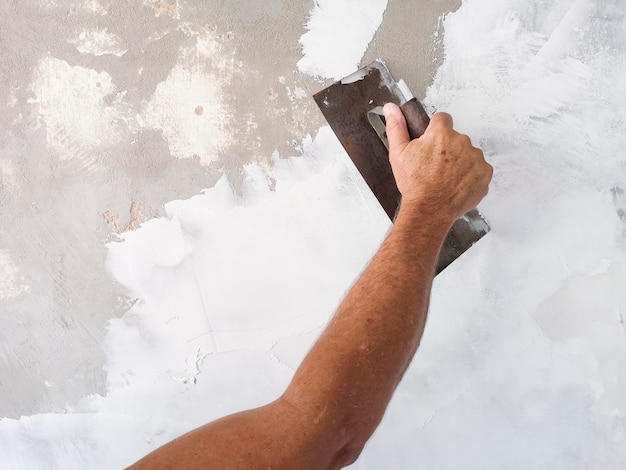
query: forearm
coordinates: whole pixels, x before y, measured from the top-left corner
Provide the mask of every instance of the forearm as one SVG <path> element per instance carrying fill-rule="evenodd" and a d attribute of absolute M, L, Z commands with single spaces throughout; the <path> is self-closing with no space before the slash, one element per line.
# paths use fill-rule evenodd
<path fill-rule="evenodd" d="M 377 254 L 347 295 L 327 328 L 298 369 L 291 384 L 281 398 L 268 406 L 230 416 L 193 431 L 151 454 L 133 468 L 204 468 L 205 463 L 210 462 L 213 468 L 337 468 L 349 464 L 355 459 L 381 419 L 392 395 L 417 348 L 424 328 L 432 280 L 441 243 L 451 223 L 429 207 L 414 204 L 403 206 L 392 229 Z"/>
<path fill-rule="evenodd" d="M 436 114 L 425 134 L 418 140 L 411 141 L 400 109 L 394 105 L 386 105 L 385 112 L 390 149 L 390 161 L 403 201 L 397 220 L 378 253 L 349 292 L 327 328 L 301 365 L 283 396 L 269 405 L 226 417 L 196 430 L 157 450 L 138 463 L 136 468 L 225 468 L 268 468 L 335 469 L 353 462 L 381 419 L 394 391 L 418 347 L 424 329 L 435 266 L 443 240 L 454 220 L 476 205 L 486 194 L 493 169 L 485 161 L 481 151 L 471 146 L 469 138 L 453 131 L 451 116 Z"/>
<path fill-rule="evenodd" d="M 435 265 L 442 242 L 451 224 L 450 220 L 437 214 L 436 210 L 417 203 L 402 207 L 394 225 L 379 251 L 356 283 L 349 292 L 325 331 L 303 362 L 283 398 L 304 407 L 322 427 L 337 428 L 328 435 L 335 436 L 333 443 L 338 445 L 337 435 L 347 442 L 339 443 L 359 450 L 377 426 L 391 397 L 419 344 L 424 329 Z"/>

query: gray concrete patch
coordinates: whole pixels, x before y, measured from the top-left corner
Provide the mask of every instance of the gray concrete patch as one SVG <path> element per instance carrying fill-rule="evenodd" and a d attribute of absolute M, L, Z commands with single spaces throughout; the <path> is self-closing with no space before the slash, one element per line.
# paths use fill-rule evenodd
<path fill-rule="evenodd" d="M 383 22 L 363 59 L 363 63 L 368 63 L 380 57 L 384 59 L 396 79 L 404 79 L 411 90 L 418 99 L 423 99 L 443 58 L 443 31 L 441 27 L 441 20 L 443 15 L 456 10 L 461 6 L 461 0 L 440 0 L 425 2 L 410 2 L 403 0 L 390 0 L 385 15 Z"/>

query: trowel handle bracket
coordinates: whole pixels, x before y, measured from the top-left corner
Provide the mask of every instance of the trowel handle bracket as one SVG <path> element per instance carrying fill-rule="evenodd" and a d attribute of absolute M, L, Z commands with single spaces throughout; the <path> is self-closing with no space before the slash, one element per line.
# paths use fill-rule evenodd
<path fill-rule="evenodd" d="M 368 120 L 370 124 L 378 136 L 389 152 L 389 144 L 386 131 L 386 120 L 383 113 L 383 106 L 378 106 L 367 112 Z"/>
<path fill-rule="evenodd" d="M 409 133 L 411 140 L 422 136 L 429 124 L 430 120 L 428 115 L 421 104 L 416 98 L 413 98 L 400 107 L 406 119 Z M 383 106 L 377 106 L 368 112 L 368 121 L 385 147 L 389 150 L 389 144 L 386 131 L 386 121 L 383 112 Z"/>

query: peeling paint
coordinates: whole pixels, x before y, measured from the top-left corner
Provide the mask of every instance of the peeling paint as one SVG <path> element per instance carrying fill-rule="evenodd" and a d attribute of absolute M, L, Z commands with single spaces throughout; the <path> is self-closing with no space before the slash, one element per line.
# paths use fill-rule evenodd
<path fill-rule="evenodd" d="M 108 225 L 112 226 L 116 234 L 121 234 L 129 231 L 138 229 L 142 223 L 146 222 L 147 218 L 143 214 L 144 208 L 137 202 L 132 202 L 129 212 L 129 223 L 122 225 L 120 222 L 120 217 L 110 211 L 105 211 L 103 215 L 104 220 Z"/>
<path fill-rule="evenodd" d="M 176 19 L 180 19 L 179 10 L 179 0 L 177 0 L 173 3 L 163 0 L 157 0 L 154 6 L 155 14 L 157 16 L 164 14 L 172 18 Z M 149 1 L 148 4 L 153 4 L 155 1 Z"/>

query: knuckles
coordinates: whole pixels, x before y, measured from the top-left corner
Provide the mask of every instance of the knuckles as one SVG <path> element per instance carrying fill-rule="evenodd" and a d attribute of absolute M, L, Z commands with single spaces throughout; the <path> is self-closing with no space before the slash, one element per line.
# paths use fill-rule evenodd
<path fill-rule="evenodd" d="M 403 195 L 412 194 L 419 189 L 428 189 L 436 193 L 439 187 L 449 185 L 452 191 L 457 193 L 459 199 L 475 205 L 487 195 L 494 170 L 486 160 L 482 150 L 473 146 L 471 139 L 468 135 L 456 132 L 452 127 L 452 118 L 443 112 L 434 116 L 428 129 L 423 137 L 411 141 L 404 146 L 397 146 L 390 151 L 389 159 Z"/>
<path fill-rule="evenodd" d="M 464 147 L 472 148 L 473 147 L 469 136 L 465 134 L 459 134 L 459 137 L 458 137 L 460 144 Z"/>

